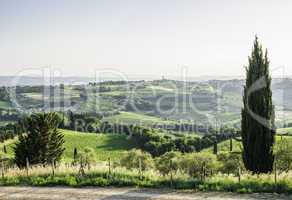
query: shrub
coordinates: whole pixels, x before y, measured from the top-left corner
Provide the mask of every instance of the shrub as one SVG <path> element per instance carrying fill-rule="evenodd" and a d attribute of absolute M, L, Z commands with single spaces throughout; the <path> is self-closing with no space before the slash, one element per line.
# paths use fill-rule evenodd
<path fill-rule="evenodd" d="M 80 165 L 84 165 L 83 164 L 87 166 L 88 168 L 89 169 L 90 169 L 90 165 L 95 162 L 96 162 L 96 156 L 95 152 L 92 148 L 86 147 L 85 149 L 78 154 L 77 155 L 77 159 L 80 164 Z"/>
<path fill-rule="evenodd" d="M 177 172 L 177 171 L 179 168 L 179 161 L 181 154 L 180 152 L 168 152 L 166 153 L 160 157 L 156 159 L 155 166 L 156 164 L 156 169 L 164 176 L 169 174 L 172 172 Z"/>
<path fill-rule="evenodd" d="M 281 172 L 287 172 L 292 169 L 292 143 L 290 142 L 286 139 L 281 139 L 275 147 L 275 159 L 277 166 L 277 170 L 279 170 Z"/>
<path fill-rule="evenodd" d="M 145 152 L 143 152 L 140 150 L 134 149 L 128 152 L 122 157 L 120 162 L 122 166 L 128 169 L 139 169 L 140 165 L 141 166 L 141 170 L 144 171 L 149 169 L 153 167 L 153 160 L 150 154 Z"/>
<path fill-rule="evenodd" d="M 186 173 L 191 177 L 204 179 L 205 177 L 210 176 L 217 170 L 218 166 L 215 155 L 208 153 L 198 152 L 200 153 L 196 153 L 186 154 L 186 155 L 182 157 L 180 164 L 180 169 Z"/>
<path fill-rule="evenodd" d="M 220 164 L 219 169 L 219 170 L 221 173 L 230 174 L 237 174 L 238 172 L 238 167 L 242 167 L 242 158 L 240 153 L 234 152 L 224 152 L 219 154 L 218 154 L 217 158 Z"/>

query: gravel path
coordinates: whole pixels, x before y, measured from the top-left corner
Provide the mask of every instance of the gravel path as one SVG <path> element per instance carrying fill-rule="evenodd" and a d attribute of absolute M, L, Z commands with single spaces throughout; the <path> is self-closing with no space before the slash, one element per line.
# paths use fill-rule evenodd
<path fill-rule="evenodd" d="M 138 189 L 132 188 L 94 188 L 92 187 L 82 188 L 50 187 L 0 187 L 0 199 L 3 200 L 84 200 L 152 200 L 199 200 L 203 199 L 212 200 L 262 200 L 266 199 L 281 200 L 292 199 L 292 196 L 279 195 L 275 194 L 244 194 L 222 193 L 202 193 L 186 192 L 182 192 L 171 190 Z"/>

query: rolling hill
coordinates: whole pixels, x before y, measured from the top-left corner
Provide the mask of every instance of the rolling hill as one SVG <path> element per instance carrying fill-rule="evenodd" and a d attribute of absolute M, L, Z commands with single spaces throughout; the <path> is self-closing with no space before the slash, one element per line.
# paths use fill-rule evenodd
<path fill-rule="evenodd" d="M 165 120 L 161 118 L 153 116 L 131 112 L 119 112 L 119 114 L 110 116 L 103 118 L 103 121 L 107 121 L 112 123 L 129 124 L 137 124 L 146 125 L 161 124 L 165 124 L 165 125 L 169 124 L 173 124 L 176 122 L 172 120 Z"/>
<path fill-rule="evenodd" d="M 72 161 L 73 153 L 75 146 L 78 151 L 82 151 L 86 147 L 94 149 L 96 153 L 97 160 L 104 161 L 108 159 L 109 157 L 113 160 L 118 160 L 124 152 L 130 149 L 136 147 L 131 141 L 126 138 L 128 137 L 124 135 L 110 134 L 102 134 L 84 133 L 66 130 L 61 130 L 64 135 L 65 143 L 65 151 L 62 159 L 64 162 L 68 162 Z M 2 152 L 3 149 L 3 145 L 7 145 L 8 157 L 13 157 L 13 147 L 17 139 L 12 140 L 8 140 L 4 143 L 0 143 L 0 148 Z"/>

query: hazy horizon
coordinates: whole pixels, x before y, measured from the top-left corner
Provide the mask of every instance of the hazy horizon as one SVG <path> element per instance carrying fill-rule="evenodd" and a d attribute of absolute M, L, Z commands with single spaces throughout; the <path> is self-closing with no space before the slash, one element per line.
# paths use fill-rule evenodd
<path fill-rule="evenodd" d="M 268 48 L 272 74 L 274 76 L 283 76 L 292 75 L 292 62 L 289 55 L 292 44 L 291 35 L 292 4 L 289 0 L 279 2 L 273 1 L 237 1 L 225 0 L 221 1 L 177 0 L 172 1 L 162 0 L 157 1 L 111 0 L 90 0 L 80 1 L 76 0 L 46 1 L 29 0 L 25 1 L 10 1 L 0 0 L 0 58 L 1 75 L 15 75 L 20 71 L 33 68 L 50 67 L 57 69 L 63 76 L 82 76 L 90 77 L 98 70 L 109 69 L 118 71 L 128 75 L 163 76 L 167 77 L 180 76 L 182 66 L 187 68 L 187 75 L 191 77 L 210 76 L 245 76 L 245 71 L 243 66 L 247 64 L 247 57 L 251 53 L 252 45 L 255 35 L 259 36 L 264 48 Z"/>

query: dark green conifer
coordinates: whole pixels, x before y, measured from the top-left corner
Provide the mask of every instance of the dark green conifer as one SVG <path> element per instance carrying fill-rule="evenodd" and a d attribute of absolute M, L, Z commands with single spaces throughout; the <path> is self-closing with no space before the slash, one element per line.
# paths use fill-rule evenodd
<path fill-rule="evenodd" d="M 76 146 L 74 149 L 73 156 L 73 161 L 76 162 L 78 158 L 78 154 Z"/>
<path fill-rule="evenodd" d="M 271 78 L 269 71 L 269 62 L 267 54 L 267 50 L 264 54 L 261 46 L 258 41 L 257 36 L 254 43 L 252 54 L 249 58 L 249 64 L 246 68 L 246 84 L 244 88 L 242 115 L 242 121 L 241 123 L 242 129 L 241 133 L 243 146 L 243 159 L 246 169 L 255 173 L 267 173 L 272 171 L 274 159 L 273 152 L 273 145 L 275 140 L 274 113 L 274 107 L 272 103 Z"/>
<path fill-rule="evenodd" d="M 230 152 L 234 151 L 233 150 L 233 138 L 231 136 L 230 141 Z"/>
<path fill-rule="evenodd" d="M 3 150 L 4 154 L 7 154 L 7 149 L 5 144 L 3 147 Z"/>
<path fill-rule="evenodd" d="M 44 165 L 51 164 L 59 161 L 64 150 L 63 145 L 64 144 L 63 135 L 58 131 L 58 127 L 60 120 L 56 113 L 36 113 L 38 114 L 33 114 L 25 119 L 25 133 L 19 135 L 19 141 L 14 148 L 15 158 L 15 163 L 20 167 L 26 167 L 26 160 L 28 160 L 31 165 L 38 164 L 42 164 Z"/>

